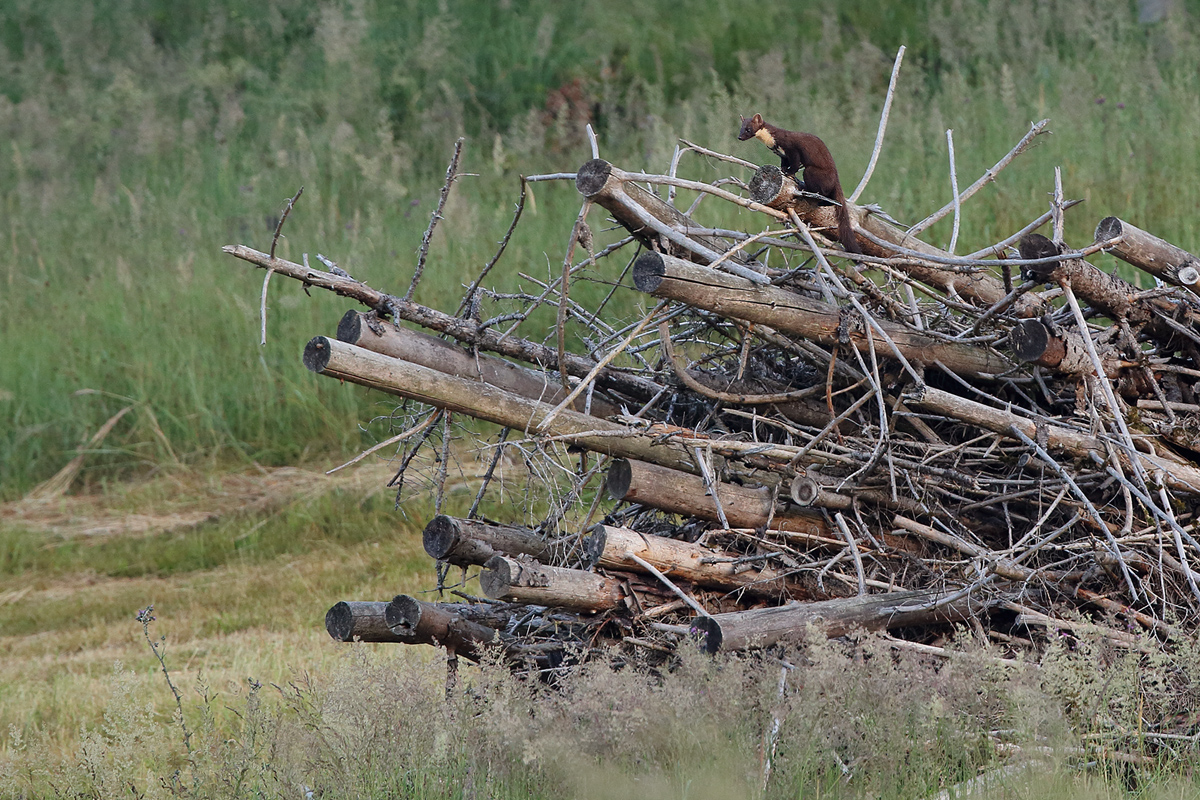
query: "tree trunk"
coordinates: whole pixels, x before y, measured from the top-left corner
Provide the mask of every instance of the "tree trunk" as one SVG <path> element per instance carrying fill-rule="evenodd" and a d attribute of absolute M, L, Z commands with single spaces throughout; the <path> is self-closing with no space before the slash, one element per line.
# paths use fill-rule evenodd
<path fill-rule="evenodd" d="M 348 381 L 522 431 L 567 438 L 571 444 L 614 456 L 647 460 L 677 469 L 698 470 L 686 448 L 654 435 L 653 428 L 644 433 L 625 426 L 566 409 L 560 411 L 544 431 L 539 427 L 553 407 L 474 381 L 459 378 L 324 337 L 316 337 L 307 344 L 303 361 L 312 372 Z"/>
<path fill-rule="evenodd" d="M 372 315 L 352 310 L 344 315 L 338 327 L 337 338 L 343 342 L 463 378 L 484 382 L 529 399 L 556 405 L 567 395 L 558 380 L 546 372 L 533 371 L 496 357 L 471 353 L 457 346 L 431 335 L 385 323 Z M 619 408 L 601 397 L 593 396 L 589 412 L 592 416 L 609 417 L 621 413 Z"/>
<path fill-rule="evenodd" d="M 635 555 L 652 565 L 669 578 L 682 580 L 701 586 L 732 591 L 737 590 L 778 598 L 787 596 L 783 574 L 772 568 L 760 568 L 744 563 L 738 564 L 723 553 L 679 540 L 635 532 L 629 529 L 598 524 L 590 530 L 584 542 L 584 548 L 595 554 L 597 566 L 639 572 L 649 572 L 629 555 Z"/>
<path fill-rule="evenodd" d="M 409 640 L 394 633 L 388 626 L 385 620 L 385 612 L 388 602 L 352 601 L 342 601 L 337 603 L 328 610 L 325 617 L 325 625 L 328 633 L 335 641 L 348 642 L 357 640 L 367 642 L 408 642 Z"/>
<path fill-rule="evenodd" d="M 515 556 L 525 554 L 545 563 L 553 561 L 554 544 L 538 533 L 527 528 L 506 525 L 490 524 L 482 521 L 456 518 L 445 515 L 437 515 L 425 527 L 423 533 L 423 544 L 426 551 L 431 557 L 458 566 L 481 565 L 497 554 Z"/>
<path fill-rule="evenodd" d="M 358 301 L 384 315 L 404 320 L 450 336 L 463 343 L 518 360 L 541 365 L 544 369 L 555 371 L 559 368 L 556 349 L 513 336 L 504 336 L 501 331 L 482 327 L 478 321 L 456 317 L 373 289 L 355 279 L 305 267 L 283 259 L 276 258 L 242 245 L 226 245 L 222 252 L 286 276 Z M 597 385 L 645 401 L 655 397 L 662 387 L 652 381 L 605 367 L 595 377 Z M 597 363 L 593 359 L 569 353 L 566 357 L 565 367 L 570 374 L 579 377 L 587 376 Z"/>
<path fill-rule="evenodd" d="M 1096 242 L 1103 242 L 1121 236 L 1123 240 L 1106 251 L 1167 283 L 1185 287 L 1200 293 L 1200 258 L 1168 242 L 1138 228 L 1114 216 L 1102 219 L 1095 230 Z"/>
<path fill-rule="evenodd" d="M 639 256 L 632 271 L 635 287 L 656 297 L 675 300 L 725 316 L 764 325 L 803 337 L 827 346 L 837 344 L 844 332 L 854 347 L 865 353 L 871 348 L 867 336 L 871 336 L 876 354 L 885 358 L 892 357 L 891 347 L 866 324 L 847 326 L 841 309 L 775 286 L 758 286 L 737 277 L 701 268 L 671 256 L 648 252 Z M 948 342 L 926 336 L 886 320 L 880 324 L 907 360 L 924 364 L 938 361 L 957 374 L 972 377 L 990 376 L 1006 372 L 1013 366 L 1001 356 L 979 345 Z"/>
<path fill-rule="evenodd" d="M 611 499 L 637 503 L 672 513 L 713 521 L 721 520 L 716 505 L 703 479 L 686 473 L 634 460 L 618 460 L 613 463 L 606 476 L 606 490 Z M 770 488 L 745 486 L 719 481 L 716 486 L 717 495 L 726 519 L 732 527 L 762 529 L 770 522 L 771 529 L 827 537 L 834 537 L 821 515 L 785 511 L 777 507 L 775 515 L 771 513 L 774 493 Z"/>
<path fill-rule="evenodd" d="M 543 669 L 559 665 L 562 661 L 562 643 L 524 644 L 499 630 L 512 616 L 506 612 L 497 615 L 489 606 L 461 603 L 432 603 L 420 600 L 408 595 L 397 595 L 387 606 L 385 613 L 386 622 L 401 641 L 411 644 L 426 644 L 443 647 L 452 653 L 477 662 L 488 647 L 500 647 L 508 663 L 532 663 Z"/>
<path fill-rule="evenodd" d="M 587 571 L 547 566 L 533 561 L 519 561 L 498 555 L 488 561 L 480 577 L 480 584 L 486 596 L 493 599 L 586 611 L 597 611 L 615 608 L 623 604 L 623 591 L 619 580 Z"/>
<path fill-rule="evenodd" d="M 767 646 L 783 640 L 803 642 L 811 625 L 828 637 L 842 636 L 857 628 L 872 631 L 910 626 L 963 621 L 982 612 L 987 607 L 979 598 L 966 596 L 943 605 L 936 605 L 948 593 L 935 591 L 908 591 L 887 593 L 726 613 L 692 619 L 692 630 L 701 636 L 703 649 L 709 653 Z"/>

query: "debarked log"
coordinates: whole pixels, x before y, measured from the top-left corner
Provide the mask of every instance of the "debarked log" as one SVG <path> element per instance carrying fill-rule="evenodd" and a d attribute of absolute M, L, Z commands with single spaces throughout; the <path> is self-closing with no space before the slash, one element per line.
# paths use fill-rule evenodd
<path fill-rule="evenodd" d="M 779 641 L 802 642 L 811 626 L 827 637 L 843 636 L 855 629 L 873 631 L 916 625 L 959 622 L 986 611 L 988 604 L 969 595 L 951 599 L 950 593 L 935 591 L 907 591 L 886 593 L 725 613 L 692 619 L 691 629 L 700 636 L 703 649 L 710 654 L 771 645 Z"/>
<path fill-rule="evenodd" d="M 606 568 L 639 572 L 649 572 L 631 554 L 645 561 L 670 578 L 684 580 L 697 585 L 716 589 L 741 590 L 754 594 L 778 597 L 787 595 L 783 573 L 775 569 L 743 563 L 717 551 L 680 540 L 641 533 L 625 528 L 596 524 L 584 539 L 583 547 L 594 556 L 597 565 Z"/>
<path fill-rule="evenodd" d="M 637 289 L 657 297 L 678 301 L 728 317 L 768 326 L 828 346 L 840 342 L 839 331 L 845 332 L 853 346 L 866 354 L 873 346 L 878 356 L 887 357 L 892 355 L 889 345 L 866 323 L 846 326 L 841 309 L 775 286 L 759 286 L 736 276 L 719 273 L 664 254 L 647 252 L 638 257 L 633 270 L 633 280 Z M 984 346 L 944 341 L 920 334 L 897 324 L 885 321 L 879 323 L 906 359 L 923 364 L 939 362 L 956 374 L 972 377 L 992 376 L 1008 371 L 1012 366 L 1004 357 Z"/>
<path fill-rule="evenodd" d="M 720 521 L 717 505 L 702 478 L 675 470 L 635 460 L 621 460 L 612 463 L 606 477 L 606 490 L 611 499 L 642 504 L 665 511 L 712 521 Z M 772 530 L 826 537 L 834 537 L 823 517 L 816 513 L 791 512 L 772 508 L 776 492 L 765 486 L 753 487 L 718 481 L 714 485 L 721 508 L 729 525 L 740 528 L 761 529 L 770 524 Z"/>
<path fill-rule="evenodd" d="M 423 529 L 423 547 L 431 557 L 457 566 L 482 565 L 497 554 L 516 555 L 528 555 L 540 561 L 549 562 L 553 560 L 553 543 L 545 537 L 527 528 L 489 523 L 479 520 L 463 519 L 438 514 Z"/>
<path fill-rule="evenodd" d="M 325 618 L 326 630 L 334 640 L 342 642 L 360 641 L 367 642 L 407 642 L 408 640 L 392 632 L 385 621 L 386 602 L 358 601 L 341 601 L 332 606 L 327 612 Z"/>
<path fill-rule="evenodd" d="M 305 286 L 312 285 L 358 301 L 384 315 L 404 320 L 452 337 L 460 342 L 510 358 L 539 365 L 548 370 L 559 370 L 557 350 L 516 336 L 505 336 L 503 332 L 491 327 L 484 327 L 479 321 L 452 316 L 428 307 L 384 293 L 350 277 L 313 269 L 240 245 L 226 245 L 222 251 L 257 266 L 302 282 Z M 662 387 L 644 378 L 607 367 L 598 372 L 595 378 L 596 385 L 645 401 L 655 397 Z M 577 377 L 586 377 L 597 364 L 594 359 L 567 352 L 565 362 L 567 373 Z"/>
<path fill-rule="evenodd" d="M 534 561 L 518 560 L 498 555 L 487 561 L 479 577 L 480 585 L 486 596 L 492 599 L 585 611 L 598 611 L 616 608 L 623 604 L 624 595 L 620 579 L 581 570 L 548 566 Z"/>
<path fill-rule="evenodd" d="M 1140 229 L 1114 216 L 1110 216 L 1100 221 L 1095 232 L 1096 242 L 1102 242 L 1121 237 L 1122 241 L 1105 251 L 1168 283 L 1187 287 L 1195 291 L 1200 291 L 1200 258 L 1154 235 Z"/>
<path fill-rule="evenodd" d="M 684 446 L 626 426 L 566 409 L 560 411 L 543 431 L 540 427 L 554 407 L 475 381 L 460 378 L 318 335 L 309 342 L 304 352 L 304 363 L 313 372 L 351 382 L 518 430 L 560 438 L 573 445 L 614 456 L 644 460 L 687 471 L 698 471 L 694 461 Z"/>
<path fill-rule="evenodd" d="M 383 322 L 369 314 L 350 309 L 338 324 L 337 336 L 340 341 L 456 376 L 487 383 L 530 399 L 555 404 L 567 396 L 558 379 L 545 372 L 531 370 L 497 357 L 470 353 L 460 347 L 431 335 Z M 593 396 L 588 412 L 593 416 L 608 417 L 622 413 L 618 407 L 598 396 Z"/>

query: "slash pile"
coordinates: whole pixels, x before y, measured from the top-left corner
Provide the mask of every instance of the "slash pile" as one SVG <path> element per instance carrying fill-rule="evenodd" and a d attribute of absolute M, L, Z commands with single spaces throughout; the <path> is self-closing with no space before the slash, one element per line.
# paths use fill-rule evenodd
<path fill-rule="evenodd" d="M 239 259 L 361 302 L 369 310 L 347 312 L 334 337 L 309 341 L 303 360 L 312 371 L 405 397 L 404 425 L 384 445 L 396 452 L 399 484 L 422 450 L 438 454 L 424 476 L 442 501 L 455 436 L 475 436 L 481 463 L 477 499 L 464 519 L 438 514 L 423 533 L 444 582 L 461 567 L 463 602 L 436 603 L 402 595 L 389 602 L 341 602 L 328 611 L 326 626 L 334 639 L 436 644 L 475 660 L 491 648 L 518 669 L 552 670 L 565 659 L 602 653 L 655 658 L 695 641 L 712 653 L 859 629 L 890 631 L 897 646 L 934 652 L 955 623 L 1013 649 L 1036 650 L 1049 634 L 1101 636 L 1118 647 L 1153 648 L 1194 631 L 1200 610 L 1197 527 L 1200 475 L 1200 259 L 1114 217 L 1099 222 L 1093 244 L 1074 250 L 1060 240 L 1066 202 L 1059 187 L 1049 210 L 1006 239 L 962 257 L 920 241 L 917 234 L 955 211 L 1045 129 L 1044 121 L 955 202 L 906 231 L 888 222 L 880 210 L 848 204 L 863 253 L 849 256 L 823 234 L 837 231 L 834 209 L 771 166 L 759 167 L 684 141 L 667 175 L 630 174 L 596 157 L 573 173 L 523 178 L 516 216 L 496 256 L 468 288 L 453 315 L 412 301 L 440 208 L 434 213 L 412 284 L 404 297 L 376 291 L 331 264 L 319 271 L 238 245 L 224 248 Z M 530 183 L 572 178 L 583 199 L 559 275 L 510 293 L 484 288 L 520 220 Z M 1142 290 L 1084 260 L 1103 251 L 1156 278 L 1157 288 Z M 707 184 L 676 177 L 679 155 L 695 153 L 735 174 Z M 497 523 L 479 518 L 480 501 L 507 492 L 512 516 Z M 501 426 L 486 439 L 450 422 L 462 414 Z M 614 222 L 607 244 L 588 227 L 598 216 Z M 441 199 L 457 177 L 458 148 Z M 1033 232 L 1049 223 L 1051 239 Z"/>

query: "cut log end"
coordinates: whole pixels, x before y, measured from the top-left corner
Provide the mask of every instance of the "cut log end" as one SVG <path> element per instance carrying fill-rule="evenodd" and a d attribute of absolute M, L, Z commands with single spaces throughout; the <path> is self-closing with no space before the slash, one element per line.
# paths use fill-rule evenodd
<path fill-rule="evenodd" d="M 479 577 L 480 586 L 486 597 L 493 599 L 499 599 L 507 595 L 511 588 L 513 579 L 509 560 L 503 556 L 497 555 L 490 559 L 485 565 Z"/>
<path fill-rule="evenodd" d="M 804 475 L 797 475 L 792 481 L 790 489 L 790 495 L 793 501 L 798 505 L 807 507 L 813 505 L 816 501 L 820 494 L 820 487 L 815 480 Z"/>
<path fill-rule="evenodd" d="M 576 186 L 578 191 L 586 197 L 592 197 L 602 190 L 612 172 L 612 164 L 602 159 L 592 159 L 579 168 L 576 175 Z"/>
<path fill-rule="evenodd" d="M 1123 223 L 1118 217 L 1110 216 L 1101 220 L 1096 229 L 1094 234 L 1096 242 L 1106 241 L 1117 237 L 1122 234 Z"/>
<path fill-rule="evenodd" d="M 384 616 L 385 622 L 391 631 L 400 636 L 411 637 L 415 636 L 422 617 L 422 609 L 420 601 L 408 595 L 397 595 L 386 607 Z"/>
<path fill-rule="evenodd" d="M 651 293 L 658 289 L 666 274 L 665 262 L 660 254 L 653 252 L 646 252 L 639 256 L 633 267 L 633 279 L 635 287 L 640 291 L 647 293 Z"/>
<path fill-rule="evenodd" d="M 305 348 L 303 356 L 303 363 L 309 370 L 319 374 L 324 372 L 328 366 L 331 355 L 330 341 L 325 336 L 317 336 L 310 340 Z"/>
<path fill-rule="evenodd" d="M 1050 344 L 1051 336 L 1045 325 L 1039 320 L 1028 319 L 1023 320 L 1012 329 L 1009 338 L 1009 344 L 1014 354 L 1024 362 L 1034 361 L 1042 357 Z"/>
<path fill-rule="evenodd" d="M 1180 285 L 1195 288 L 1200 282 L 1200 263 L 1194 262 L 1188 262 L 1176 272 L 1176 280 Z"/>
<path fill-rule="evenodd" d="M 439 560 L 443 559 L 454 547 L 460 537 L 460 526 L 455 519 L 446 515 L 437 515 L 426 526 L 423 531 L 423 545 L 428 555 Z"/>
<path fill-rule="evenodd" d="M 361 338 L 363 325 L 361 316 L 358 311 L 351 309 L 343 316 L 339 322 L 336 333 L 338 340 L 352 344 L 357 344 Z"/>
<path fill-rule="evenodd" d="M 344 642 L 351 641 L 353 637 L 353 629 L 354 615 L 349 603 L 342 601 L 337 603 L 328 610 L 325 617 L 326 630 L 334 640 Z"/>
<path fill-rule="evenodd" d="M 749 186 L 751 200 L 764 205 L 770 205 L 778 198 L 784 189 L 785 176 L 780 168 L 774 165 L 766 165 L 759 168 L 751 180 Z"/>
<path fill-rule="evenodd" d="M 357 640 L 373 642 L 398 641 L 384 625 L 385 603 L 364 601 L 340 601 L 330 608 L 325 617 L 326 630 L 335 641 L 346 642 Z"/>
<path fill-rule="evenodd" d="M 580 545 L 581 553 L 584 563 L 582 569 L 591 570 L 598 564 L 604 553 L 607 542 L 606 526 L 602 524 L 595 524 L 582 539 Z"/>
<path fill-rule="evenodd" d="M 632 468 L 630 462 L 625 459 L 613 460 L 606 477 L 605 490 L 609 498 L 615 501 L 620 501 L 625 499 L 629 492 L 632 484 Z"/>

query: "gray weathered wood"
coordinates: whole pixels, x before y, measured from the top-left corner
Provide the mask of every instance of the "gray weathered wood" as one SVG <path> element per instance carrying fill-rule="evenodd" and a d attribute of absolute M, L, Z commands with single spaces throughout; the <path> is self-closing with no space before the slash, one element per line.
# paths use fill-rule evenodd
<path fill-rule="evenodd" d="M 1102 440 L 1083 432 L 1043 419 L 1040 425 L 1031 419 L 926 385 L 904 398 L 913 407 L 959 420 L 1013 438 L 1011 430 L 1014 426 L 1031 439 L 1045 442 L 1048 450 L 1068 453 L 1077 458 L 1090 459 L 1092 452 L 1101 455 L 1108 453 L 1108 448 Z M 1160 476 L 1171 488 L 1192 494 L 1200 494 L 1200 468 L 1163 448 L 1155 448 L 1155 452 L 1137 452 L 1140 468 L 1150 474 Z M 1116 456 L 1131 469 L 1130 455 L 1122 448 L 1115 448 Z"/>
<path fill-rule="evenodd" d="M 348 642 L 357 640 L 367 642 L 407 642 L 408 640 L 392 632 L 385 620 L 386 602 L 356 601 L 342 601 L 337 603 L 328 610 L 325 617 L 326 630 L 335 641 Z"/>
<path fill-rule="evenodd" d="M 482 521 L 457 518 L 445 515 L 437 515 L 425 526 L 422 536 L 424 548 L 431 557 L 457 566 L 482 565 L 498 553 L 513 556 L 525 554 L 544 562 L 553 561 L 553 544 L 543 536 L 528 528 L 506 525 L 493 524 Z"/>
<path fill-rule="evenodd" d="M 552 370 L 559 369 L 557 350 L 516 336 L 505 336 L 499 329 L 483 327 L 479 321 L 452 316 L 419 304 L 378 291 L 355 279 L 305 267 L 280 258 L 276 258 L 243 245 L 226 245 L 222 251 L 260 267 L 358 301 L 384 315 L 407 321 L 452 337 L 465 344 Z M 652 381 L 606 367 L 598 373 L 595 379 L 597 385 L 644 401 L 654 397 L 662 388 Z M 597 363 L 592 359 L 567 352 L 565 366 L 570 375 L 581 377 L 587 376 Z"/>
<path fill-rule="evenodd" d="M 640 533 L 624 528 L 597 524 L 590 530 L 585 540 L 584 548 L 597 554 L 597 566 L 636 572 L 647 572 L 644 566 L 629 556 L 636 555 L 673 580 L 682 580 L 701 586 L 732 591 L 737 590 L 773 597 L 787 597 L 783 574 L 775 569 L 735 563 L 723 553 L 680 540 Z"/>
<path fill-rule="evenodd" d="M 1040 319 L 1026 319 L 1014 326 L 1009 335 L 1009 345 L 1016 356 L 1023 361 L 1035 363 L 1041 366 L 1064 374 L 1077 375 L 1087 375 L 1095 373 L 1089 353 L 1077 330 L 1052 332 Z M 1107 378 L 1115 377 L 1120 367 L 1110 358 L 1103 362 Z"/>
<path fill-rule="evenodd" d="M 769 326 L 826 345 L 839 343 L 839 327 L 844 327 L 842 311 L 833 306 L 775 286 L 759 286 L 738 277 L 702 268 L 668 255 L 647 252 L 638 257 L 633 270 L 634 285 L 640 290 L 656 297 L 672 299 L 728 317 Z M 946 368 L 960 375 L 976 377 L 1000 374 L 1013 367 L 1003 356 L 983 346 L 939 340 L 885 320 L 880 324 L 907 360 L 924 364 L 940 361 Z M 867 325 L 847 332 L 851 344 L 862 352 L 869 352 Z M 879 356 L 891 357 L 890 346 L 871 331 L 875 351 Z"/>
<path fill-rule="evenodd" d="M 339 324 L 337 335 L 339 340 L 379 353 L 428 367 L 451 375 L 484 382 L 533 400 L 557 404 L 567 395 L 558 378 L 547 372 L 532 370 L 497 357 L 471 353 L 458 346 L 434 336 L 380 321 L 369 314 L 352 310 L 346 313 Z M 592 416 L 607 417 L 619 414 L 620 408 L 600 397 L 593 396 L 589 411 Z"/>
<path fill-rule="evenodd" d="M 727 242 L 717 237 L 691 233 L 689 229 L 698 227 L 688 216 L 635 183 L 637 175 L 623 171 L 601 159 L 592 159 L 577 171 L 576 186 L 579 192 L 611 213 L 615 219 L 645 244 L 703 264 L 712 263 L 731 247 Z M 761 266 L 750 263 L 741 252 L 724 263 L 724 268 L 752 282 L 764 284 L 769 282 Z"/>
<path fill-rule="evenodd" d="M 685 447 L 656 437 L 653 432 L 641 432 L 624 425 L 568 410 L 561 410 L 543 431 L 540 426 L 553 409 L 551 405 L 534 401 L 480 382 L 460 378 L 324 337 L 316 337 L 307 344 L 303 361 L 312 372 L 348 381 L 522 431 L 567 438 L 571 444 L 614 456 L 650 461 L 677 469 L 694 471 L 698 469 Z"/>
<path fill-rule="evenodd" d="M 859 236 L 858 245 L 864 254 L 884 258 L 895 258 L 893 266 L 916 280 L 983 306 L 992 306 L 1007 295 L 1003 282 L 985 271 L 957 271 L 940 264 L 915 257 L 897 255 L 895 251 Z M 785 177 L 777 165 L 766 165 L 760 168 L 751 182 L 751 199 L 773 208 L 794 210 L 799 218 L 811 227 L 838 230 L 837 207 L 823 204 L 800 193 L 793 179 Z M 847 205 L 854 228 L 870 234 L 881 241 L 918 253 L 945 258 L 955 258 L 952 254 L 927 243 L 852 204 Z M 1021 317 L 1039 316 L 1046 310 L 1045 304 L 1033 295 L 1022 295 L 1013 303 L 1012 312 Z"/>
<path fill-rule="evenodd" d="M 712 521 L 720 521 L 717 505 L 702 478 L 675 470 L 635 460 L 619 460 L 612 463 L 606 477 L 606 490 L 612 499 L 642 504 L 665 511 Z M 756 487 L 717 481 L 716 486 L 717 496 L 726 519 L 732 527 L 759 529 L 769 524 L 773 530 L 831 537 L 835 536 L 819 513 L 772 509 L 774 490 L 765 486 Z"/>
<path fill-rule="evenodd" d="M 1168 283 L 1187 287 L 1195 291 L 1200 290 L 1200 258 L 1164 240 L 1114 216 L 1103 218 L 1096 228 L 1095 235 L 1096 242 L 1103 242 L 1121 236 L 1123 240 L 1105 251 Z"/>
<path fill-rule="evenodd" d="M 512 559 L 498 555 L 488 561 L 480 577 L 480 585 L 487 597 L 498 600 L 565 608 L 583 611 L 596 611 L 616 608 L 623 603 L 623 594 L 619 580 L 592 572 L 544 565 L 537 562 Z"/>
<path fill-rule="evenodd" d="M 984 610 L 987 605 L 969 595 L 938 606 L 939 601 L 948 598 L 948 593 L 935 591 L 907 591 L 871 595 L 717 614 L 692 619 L 692 630 L 701 637 L 703 648 L 710 653 L 768 646 L 781 641 L 800 642 L 805 640 L 810 626 L 828 637 L 842 636 L 856 629 L 872 631 L 910 626 L 962 621 Z"/>

